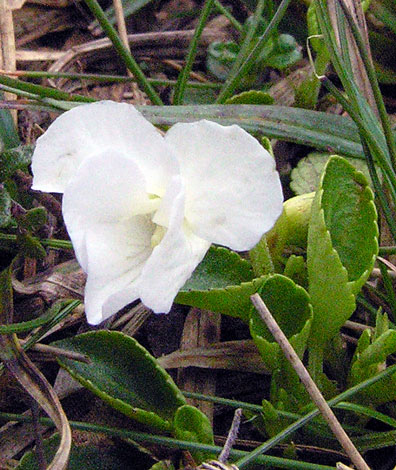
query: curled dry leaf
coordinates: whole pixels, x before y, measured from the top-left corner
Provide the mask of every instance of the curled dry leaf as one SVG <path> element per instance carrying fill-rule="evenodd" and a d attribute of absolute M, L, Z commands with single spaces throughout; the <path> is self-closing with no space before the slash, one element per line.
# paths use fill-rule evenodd
<path fill-rule="evenodd" d="M 216 369 L 235 370 L 265 374 L 270 373 L 264 365 L 256 346 L 252 340 L 244 340 L 242 341 L 230 341 L 218 343 L 213 343 L 209 346 L 176 351 L 170 354 L 157 359 L 159 364 L 166 369 L 193 367 Z"/>
<path fill-rule="evenodd" d="M 26 391 L 43 409 L 53 421 L 59 432 L 61 437 L 60 445 L 54 457 L 47 470 L 63 470 L 67 468 L 71 444 L 71 430 L 68 421 L 57 396 L 53 389 L 44 376 L 30 360 L 26 354 L 22 349 L 15 335 L 0 335 L 0 358 L 4 364 Z M 7 269 L 0 274 L 0 322 L 9 321 L 12 317 L 13 306 L 12 297 L 11 277 L 10 273 L 11 269 Z"/>
<path fill-rule="evenodd" d="M 81 299 L 83 295 L 86 276 L 75 260 L 70 260 L 47 270 L 32 278 L 21 281 L 17 280 L 14 270 L 12 274 L 12 285 L 14 289 L 18 294 L 31 295 L 40 295 L 46 302 L 50 304 L 57 300 L 65 298 L 74 298 Z"/>

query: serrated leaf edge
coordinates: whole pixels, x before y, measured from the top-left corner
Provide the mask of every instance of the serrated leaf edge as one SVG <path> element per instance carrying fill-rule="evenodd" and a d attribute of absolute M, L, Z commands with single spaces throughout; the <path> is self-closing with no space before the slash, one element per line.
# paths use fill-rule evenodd
<path fill-rule="evenodd" d="M 75 372 L 60 359 L 58 358 L 59 364 L 74 378 L 91 391 L 101 397 L 108 397 L 107 403 L 117 402 L 124 405 L 120 408 L 113 407 L 124 414 L 135 419 L 143 424 L 147 424 L 147 423 L 136 418 L 135 414 L 138 413 L 149 415 L 155 417 L 159 424 L 161 424 L 161 430 L 169 431 L 170 427 L 170 423 L 156 414 L 156 413 L 132 406 L 120 399 L 116 398 L 101 390 L 88 379 L 83 378 L 80 374 Z M 186 402 L 184 396 L 167 372 L 158 364 L 153 356 L 141 345 L 133 338 L 118 331 L 94 331 L 81 334 L 76 337 L 77 338 L 93 336 L 97 337 L 98 336 L 109 337 L 107 336 L 121 337 L 123 341 L 129 342 L 142 352 L 145 357 L 154 365 L 156 371 L 159 371 L 164 378 L 166 383 L 171 387 L 175 394 L 176 400 L 180 400 L 178 407 L 183 406 Z M 126 411 L 127 409 L 132 411 L 131 415 Z"/>
<path fill-rule="evenodd" d="M 104 392 L 94 385 L 91 380 L 83 378 L 80 374 L 76 373 L 59 359 L 58 358 L 58 363 L 76 380 L 93 393 L 101 398 L 113 408 L 127 416 L 145 425 L 152 426 L 161 431 L 171 431 L 171 425 L 169 421 L 163 420 L 160 416 L 153 412 L 144 410 L 140 408 L 133 407 L 122 400 L 118 398 L 113 397 L 105 392 Z M 149 419 L 143 418 L 143 416 L 149 417 Z"/>

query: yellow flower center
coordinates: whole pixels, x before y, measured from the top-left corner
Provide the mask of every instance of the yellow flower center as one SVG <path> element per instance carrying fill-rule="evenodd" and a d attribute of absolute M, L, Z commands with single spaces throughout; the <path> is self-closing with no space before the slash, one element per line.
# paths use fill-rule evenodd
<path fill-rule="evenodd" d="M 159 225 L 157 225 L 151 238 L 151 247 L 153 248 L 157 246 L 162 240 L 166 232 L 167 228 Z"/>

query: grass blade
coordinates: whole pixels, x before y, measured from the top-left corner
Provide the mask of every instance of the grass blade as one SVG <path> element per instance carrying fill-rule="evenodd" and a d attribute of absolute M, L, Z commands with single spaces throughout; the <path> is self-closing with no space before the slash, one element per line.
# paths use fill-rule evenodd
<path fill-rule="evenodd" d="M 224 85 L 223 89 L 217 98 L 216 103 L 220 104 L 225 102 L 233 93 L 240 83 L 243 77 L 247 75 L 255 63 L 256 59 L 260 54 L 274 30 L 276 29 L 284 15 L 289 5 L 291 0 L 282 0 L 276 12 L 265 31 L 256 45 L 245 60 L 236 74 L 230 75 Z"/>
<path fill-rule="evenodd" d="M 127 67 L 135 77 L 138 83 L 146 93 L 154 105 L 164 105 L 161 99 L 149 82 L 133 57 L 125 47 L 113 26 L 109 22 L 104 13 L 97 0 L 85 0 L 87 5 L 95 17 L 96 17 L 104 31 L 113 44 L 117 52 Z"/>
<path fill-rule="evenodd" d="M 197 52 L 198 42 L 204 28 L 206 22 L 214 4 L 214 0 L 206 0 L 200 15 L 199 19 L 198 24 L 195 30 L 194 35 L 190 43 L 185 65 L 183 69 L 180 73 L 177 82 L 174 93 L 174 98 L 173 100 L 175 105 L 179 105 L 183 103 L 184 95 L 187 81 L 189 77 L 195 58 Z"/>

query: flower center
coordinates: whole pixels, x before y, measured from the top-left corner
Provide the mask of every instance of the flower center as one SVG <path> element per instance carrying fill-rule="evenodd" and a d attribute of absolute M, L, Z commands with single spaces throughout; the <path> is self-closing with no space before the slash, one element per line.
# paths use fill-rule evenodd
<path fill-rule="evenodd" d="M 151 247 L 153 248 L 157 246 L 162 240 L 165 235 L 167 228 L 159 225 L 157 225 L 151 238 Z"/>

